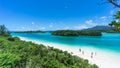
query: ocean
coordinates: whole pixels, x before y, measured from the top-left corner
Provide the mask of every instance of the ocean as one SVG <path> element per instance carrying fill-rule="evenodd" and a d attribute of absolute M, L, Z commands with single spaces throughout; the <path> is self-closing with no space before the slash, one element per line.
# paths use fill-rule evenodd
<path fill-rule="evenodd" d="M 91 47 L 103 50 L 108 50 L 118 53 L 120 53 L 120 33 L 102 33 L 102 36 L 78 36 L 80 37 L 76 36 L 77 37 L 69 36 L 70 37 L 62 36 L 55 36 L 50 34 L 52 33 L 13 33 L 10 35 L 14 36 L 23 37 L 25 38 L 34 40 L 47 42 L 61 44 L 65 44 L 65 45 L 74 47 L 75 46 L 79 47 L 80 46 Z"/>

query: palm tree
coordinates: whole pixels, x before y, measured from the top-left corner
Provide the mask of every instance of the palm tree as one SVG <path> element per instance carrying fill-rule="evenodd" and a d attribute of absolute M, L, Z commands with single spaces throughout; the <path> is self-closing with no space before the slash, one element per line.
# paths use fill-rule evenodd
<path fill-rule="evenodd" d="M 119 23 L 120 19 L 120 11 L 117 11 L 115 15 L 114 16 L 115 19 L 118 20 Z"/>
<path fill-rule="evenodd" d="M 113 27 L 111 26 L 115 27 L 116 32 L 117 31 L 120 31 L 120 11 L 117 11 L 115 15 L 114 14 L 114 18 L 115 20 L 110 23 L 109 26 L 110 26 Z M 117 20 L 118 20 L 118 21 L 117 22 Z"/>
<path fill-rule="evenodd" d="M 120 23 L 115 21 L 112 21 L 109 25 L 109 26 L 114 27 L 115 27 L 116 32 L 117 31 L 120 31 Z"/>

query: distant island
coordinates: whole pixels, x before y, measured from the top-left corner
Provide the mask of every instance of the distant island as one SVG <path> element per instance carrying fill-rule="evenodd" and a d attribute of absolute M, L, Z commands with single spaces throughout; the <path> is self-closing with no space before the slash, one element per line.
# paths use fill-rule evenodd
<path fill-rule="evenodd" d="M 56 30 L 58 31 L 54 31 L 53 30 L 52 35 L 63 36 L 101 36 L 103 34 L 99 31 L 85 31 L 81 30 L 83 31 L 77 30 Z"/>
<path fill-rule="evenodd" d="M 84 29 L 82 30 L 89 30 L 102 31 L 109 31 L 115 29 L 114 27 L 108 26 L 98 25 L 90 28 Z"/>
<path fill-rule="evenodd" d="M 45 33 L 45 31 L 37 30 L 35 31 L 14 31 L 14 33 Z"/>
<path fill-rule="evenodd" d="M 120 31 L 117 31 L 115 27 L 107 26 L 95 26 L 91 28 L 84 29 L 81 31 L 97 31 L 109 33 L 120 33 Z"/>

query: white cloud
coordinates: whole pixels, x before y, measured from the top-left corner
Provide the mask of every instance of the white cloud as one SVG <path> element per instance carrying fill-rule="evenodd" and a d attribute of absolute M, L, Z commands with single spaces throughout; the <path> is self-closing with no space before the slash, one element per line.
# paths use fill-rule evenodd
<path fill-rule="evenodd" d="M 65 29 L 69 29 L 68 25 L 67 27 L 63 28 Z"/>
<path fill-rule="evenodd" d="M 47 29 L 44 27 L 39 28 L 42 30 L 43 30 Z"/>
<path fill-rule="evenodd" d="M 97 16 L 92 20 L 93 19 L 88 20 L 87 19 L 84 23 L 76 25 L 76 26 L 73 27 L 76 29 L 82 29 L 89 28 L 93 27 L 97 25 L 108 25 L 108 23 L 110 23 L 112 19 L 112 16 L 105 16 L 97 17 Z"/>
<path fill-rule="evenodd" d="M 91 25 L 93 22 L 93 20 L 87 20 L 86 23 L 87 24 Z"/>
<path fill-rule="evenodd" d="M 51 28 L 54 26 L 51 24 L 48 26 Z"/>
<path fill-rule="evenodd" d="M 103 21 L 105 21 L 109 18 L 111 17 L 107 16 L 109 17 L 105 16 L 103 16 L 99 18 Z"/>
<path fill-rule="evenodd" d="M 76 26 L 75 25 L 75 29 L 84 29 L 92 27 L 97 25 L 98 24 L 93 22 L 95 21 L 91 20 L 86 20 L 84 24 L 80 24 Z"/>
<path fill-rule="evenodd" d="M 27 31 L 34 30 L 28 27 L 21 27 L 21 29 L 19 28 L 20 31 Z"/>
<path fill-rule="evenodd" d="M 20 27 L 23 29 L 25 29 L 25 27 Z"/>
<path fill-rule="evenodd" d="M 34 25 L 36 23 L 32 22 L 31 24 Z"/>
<path fill-rule="evenodd" d="M 52 28 L 53 27 L 53 23 L 50 23 L 49 27 Z"/>
<path fill-rule="evenodd" d="M 88 26 L 84 24 L 80 24 L 80 25 L 75 26 L 75 29 L 84 29 L 88 28 Z"/>
<path fill-rule="evenodd" d="M 99 19 L 106 19 L 107 17 L 108 16 L 103 16 Z"/>
<path fill-rule="evenodd" d="M 95 26 L 97 24 L 92 21 L 94 20 L 88 20 L 84 23 L 86 23 L 86 25 Z"/>

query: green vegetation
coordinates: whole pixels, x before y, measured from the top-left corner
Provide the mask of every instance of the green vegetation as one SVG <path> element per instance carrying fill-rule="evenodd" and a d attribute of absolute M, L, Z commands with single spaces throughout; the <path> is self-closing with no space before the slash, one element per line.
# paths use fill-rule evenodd
<path fill-rule="evenodd" d="M 0 36 L 0 68 L 98 68 L 95 64 L 91 65 L 92 64 L 89 64 L 88 60 L 83 59 L 77 56 L 72 55 L 66 51 L 63 51 L 56 48 L 50 47 L 49 46 L 47 47 L 41 44 L 35 44 L 31 42 L 28 42 L 20 40 L 18 37 L 4 36 L 6 35 L 6 31 L 4 29 L 4 31 Z"/>
<path fill-rule="evenodd" d="M 116 14 L 114 16 L 114 21 L 112 21 L 109 25 L 109 26 L 114 27 L 115 27 L 114 31 L 119 32 L 120 32 L 120 11 L 116 12 Z"/>
<path fill-rule="evenodd" d="M 82 31 L 70 30 L 58 30 L 53 32 L 52 31 L 52 35 L 63 36 L 101 36 L 102 35 L 100 31 Z"/>
<path fill-rule="evenodd" d="M 111 27 L 115 27 L 115 29 L 114 30 L 119 32 L 120 30 L 120 23 L 115 21 L 113 21 L 109 24 Z"/>
<path fill-rule="evenodd" d="M 45 33 L 45 31 L 42 31 L 39 30 L 35 31 L 16 31 L 13 33 Z"/>
<path fill-rule="evenodd" d="M 10 34 L 10 33 L 7 28 L 3 25 L 0 25 L 0 35 L 3 36 L 9 36 Z"/>
<path fill-rule="evenodd" d="M 88 62 L 88 60 L 85 60 L 79 57 L 71 55 L 71 54 L 66 51 L 64 51 L 51 47 L 45 47 L 44 45 L 40 44 L 40 45 L 32 43 L 33 42 L 29 42 L 21 41 L 19 38 L 15 37 L 11 37 L 12 39 L 12 41 L 7 38 L 11 38 L 9 37 L 2 37 L 4 36 L 0 37 L 0 68 L 99 68 L 95 65 L 90 65 Z M 13 40 L 14 38 L 14 42 Z"/>

